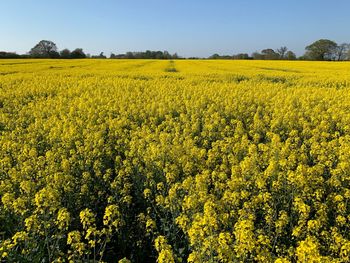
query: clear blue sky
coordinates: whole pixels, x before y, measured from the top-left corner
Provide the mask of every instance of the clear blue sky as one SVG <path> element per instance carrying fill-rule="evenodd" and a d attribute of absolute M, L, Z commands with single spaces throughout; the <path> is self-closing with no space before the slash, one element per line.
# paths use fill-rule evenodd
<path fill-rule="evenodd" d="M 320 38 L 328 38 L 337 42 L 350 42 L 350 0 L 215 0 L 108 0 L 0 0 L 0 50 L 13 51 L 20 53 L 25 53 L 39 41 L 45 39 L 54 41 L 60 49 L 82 47 L 86 53 L 97 54 L 103 50 L 108 56 L 110 52 L 123 53 L 127 51 L 160 50 L 167 50 L 172 53 L 177 52 L 183 56 L 207 56 L 216 52 L 222 54 L 230 54 L 242 52 L 251 53 L 266 48 L 276 48 L 285 45 L 299 55 L 303 53 L 306 45 Z"/>

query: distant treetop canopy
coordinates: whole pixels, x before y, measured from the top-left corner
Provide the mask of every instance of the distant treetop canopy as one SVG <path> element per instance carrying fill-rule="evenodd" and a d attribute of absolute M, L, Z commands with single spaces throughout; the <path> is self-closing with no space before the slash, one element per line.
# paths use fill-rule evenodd
<path fill-rule="evenodd" d="M 311 44 L 306 47 L 306 53 L 297 59 L 304 60 L 333 61 L 339 61 L 350 60 L 350 44 L 346 43 L 338 44 L 333 41 L 326 39 L 320 39 Z M 264 49 L 260 52 L 254 52 L 249 58 L 248 54 L 226 55 L 222 56 L 218 54 L 215 54 L 209 57 L 209 59 L 244 59 L 267 60 L 296 60 L 297 58 L 296 54 L 292 51 L 288 50 L 288 47 L 283 46 L 275 50 L 270 48 Z"/>
<path fill-rule="evenodd" d="M 57 58 L 60 56 L 58 52 L 57 51 L 57 47 L 55 43 L 51 41 L 46 40 L 42 40 L 32 48 L 29 53 L 30 55 L 31 56 L 37 58 Z"/>
<path fill-rule="evenodd" d="M 255 52 L 250 55 L 246 53 L 242 53 L 231 55 L 220 55 L 216 53 L 207 58 L 210 59 L 244 59 L 267 60 L 300 60 L 339 61 L 350 60 L 350 44 L 346 43 L 338 44 L 332 40 L 324 39 L 320 39 L 305 47 L 306 52 L 304 55 L 298 58 L 294 52 L 289 50 L 285 45 L 275 50 L 271 48 L 264 49 L 259 52 Z M 108 57 L 102 52 L 98 55 L 93 55 L 85 54 L 82 48 L 77 48 L 71 51 L 67 48 L 59 51 L 55 43 L 49 40 L 42 40 L 37 44 L 25 55 L 21 55 L 11 52 L 0 51 L 0 59 L 13 58 L 50 58 L 73 59 L 93 58 L 104 59 Z M 117 54 L 111 53 L 109 59 L 179 59 L 181 58 L 177 53 L 171 54 L 167 51 L 155 51 L 147 50 L 143 52 L 133 52 L 129 51 L 124 54 Z M 189 59 L 200 59 L 197 57 L 189 57 Z"/>

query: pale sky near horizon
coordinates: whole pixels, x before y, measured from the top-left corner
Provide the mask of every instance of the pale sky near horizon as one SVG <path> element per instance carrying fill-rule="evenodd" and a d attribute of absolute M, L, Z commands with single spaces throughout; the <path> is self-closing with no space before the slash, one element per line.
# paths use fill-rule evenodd
<path fill-rule="evenodd" d="M 103 51 L 107 55 L 111 53 L 124 53 L 128 51 L 165 50 L 187 57 L 192 56 L 206 57 L 214 53 L 224 54 L 249 53 L 267 48 L 275 49 L 284 45 L 299 55 L 303 54 L 305 46 L 320 38 L 327 38 L 339 43 L 350 42 L 350 0 L 329 1 L 325 0 L 288 0 L 284 1 L 270 0 L 218 0 L 214 1 L 198 0 L 146 0 L 69 0 L 54 1 L 32 0 L 0 0 L 0 50 L 26 53 L 38 42 L 43 39 L 55 42 L 60 50 L 66 48 L 83 48 L 86 53 L 97 54 Z"/>

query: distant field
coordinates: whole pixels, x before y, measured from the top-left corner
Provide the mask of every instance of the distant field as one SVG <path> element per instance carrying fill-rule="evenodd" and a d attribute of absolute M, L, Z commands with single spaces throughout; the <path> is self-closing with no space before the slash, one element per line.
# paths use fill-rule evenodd
<path fill-rule="evenodd" d="M 0 60 L 0 258 L 5 262 L 128 262 L 251 262 L 350 262 L 350 63 L 285 61 L 174 60 L 29 60 Z"/>

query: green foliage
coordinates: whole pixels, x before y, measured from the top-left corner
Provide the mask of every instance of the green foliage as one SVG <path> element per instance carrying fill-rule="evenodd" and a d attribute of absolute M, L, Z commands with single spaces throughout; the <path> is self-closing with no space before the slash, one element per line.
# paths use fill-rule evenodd
<path fill-rule="evenodd" d="M 326 60 L 331 60 L 332 56 L 335 51 L 337 47 L 337 44 L 333 41 L 326 39 L 321 39 L 319 40 L 318 40 L 306 47 L 307 52 L 306 56 L 310 59 L 315 60 L 321 60 L 319 61 Z"/>

